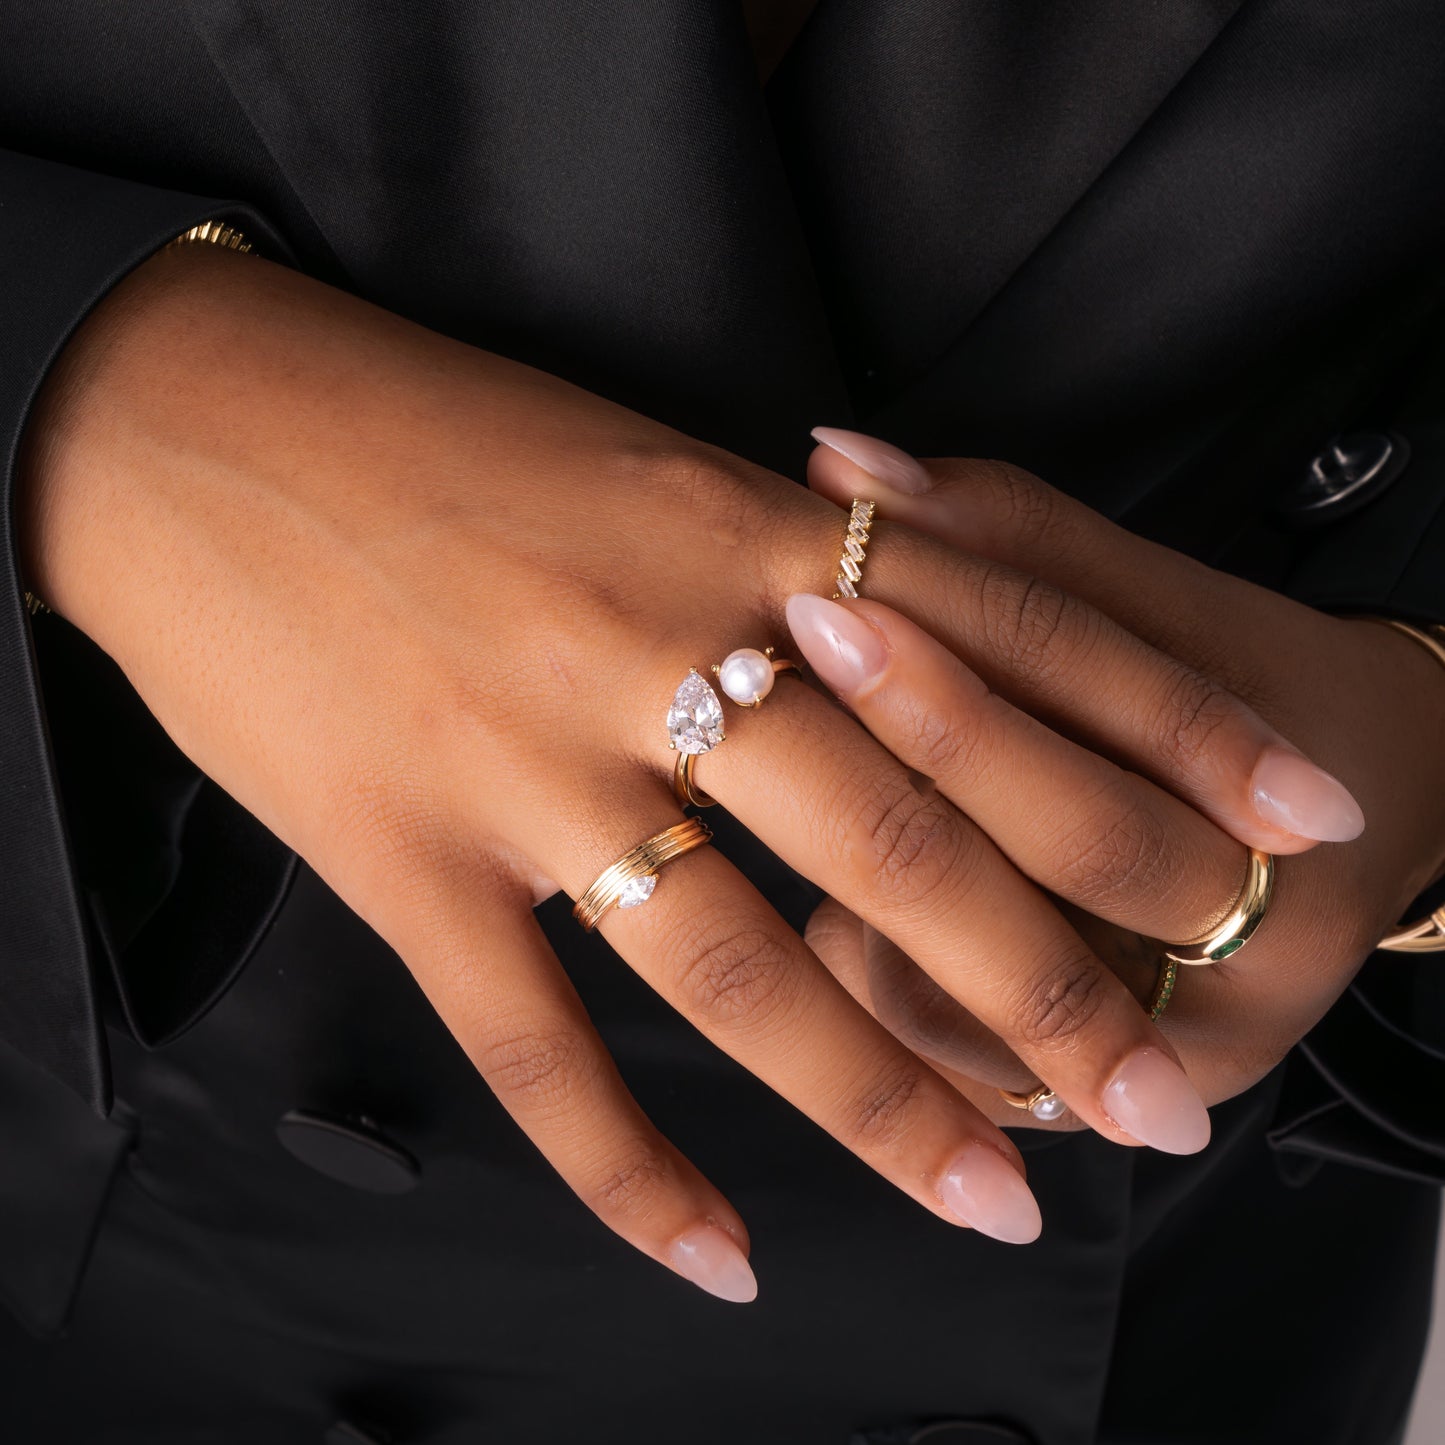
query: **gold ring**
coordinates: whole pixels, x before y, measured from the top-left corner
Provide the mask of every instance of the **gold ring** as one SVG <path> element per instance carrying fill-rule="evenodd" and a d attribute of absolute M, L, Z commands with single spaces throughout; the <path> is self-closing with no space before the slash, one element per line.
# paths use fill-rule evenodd
<path fill-rule="evenodd" d="M 696 669 L 691 669 L 676 693 L 667 716 L 669 747 L 679 754 L 674 768 L 673 791 L 680 805 L 702 808 L 714 806 L 716 802 L 692 781 L 695 758 L 726 740 L 721 703 L 714 689 Z M 776 658 L 772 646 L 762 651 L 750 648 L 736 649 L 711 669 L 721 688 L 738 705 L 747 708 L 759 707 L 770 693 L 777 677 L 786 672 L 801 674 L 801 667 L 793 660 Z"/>
<path fill-rule="evenodd" d="M 651 897 L 657 881 L 657 872 L 664 864 L 711 841 L 713 831 L 700 818 L 690 817 L 643 842 L 607 868 L 574 905 L 574 917 L 589 933 L 610 907 L 629 908 L 641 905 Z"/>
<path fill-rule="evenodd" d="M 1231 912 L 1221 924 L 1204 936 L 1181 943 L 1166 943 L 1162 945 L 1166 957 L 1181 963 L 1196 965 L 1217 962 L 1234 954 L 1248 941 L 1264 917 L 1272 896 L 1274 877 L 1274 857 L 1260 848 L 1250 848 L 1245 883 Z"/>
<path fill-rule="evenodd" d="M 839 573 L 835 580 L 836 591 L 833 595 L 833 601 L 845 597 L 856 600 L 871 527 L 875 509 L 875 502 L 854 499 L 844 539 L 844 551 L 839 564 Z"/>
<path fill-rule="evenodd" d="M 998 1089 L 999 1093 L 1006 1102 L 1015 1107 L 1028 1112 L 1043 1121 L 1055 1120 L 1065 1112 L 1066 1106 L 1049 1086 L 1040 1084 L 1030 1091 L 1023 1092 Z M 1159 972 L 1149 1007 L 1149 1018 L 1155 1023 L 1166 1009 L 1174 991 L 1177 976 L 1178 962 L 1166 955 L 1161 958 Z"/>

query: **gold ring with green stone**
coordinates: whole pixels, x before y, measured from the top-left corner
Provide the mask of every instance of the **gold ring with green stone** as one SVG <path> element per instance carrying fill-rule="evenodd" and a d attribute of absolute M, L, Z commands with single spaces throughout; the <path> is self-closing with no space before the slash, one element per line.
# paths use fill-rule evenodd
<path fill-rule="evenodd" d="M 1250 848 L 1245 885 L 1230 913 L 1221 924 L 1202 937 L 1182 943 L 1163 943 L 1165 957 L 1179 963 L 1195 965 L 1218 962 L 1233 955 L 1248 941 L 1264 918 L 1272 896 L 1274 880 L 1274 857 L 1260 848 Z"/>

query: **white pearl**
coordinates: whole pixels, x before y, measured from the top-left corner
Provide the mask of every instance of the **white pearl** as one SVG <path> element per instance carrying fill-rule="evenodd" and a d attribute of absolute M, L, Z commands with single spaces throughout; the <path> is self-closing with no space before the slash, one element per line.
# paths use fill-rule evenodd
<path fill-rule="evenodd" d="M 718 673 L 719 684 L 725 694 L 735 702 L 747 706 L 760 701 L 771 692 L 776 678 L 772 663 L 764 653 L 755 649 L 743 648 L 730 653 L 720 665 Z"/>
<path fill-rule="evenodd" d="M 1062 1116 L 1066 1109 L 1064 1102 L 1051 1092 L 1043 1095 L 1032 1106 L 1030 1111 L 1034 1116 L 1042 1121 L 1048 1121 L 1056 1119 Z"/>

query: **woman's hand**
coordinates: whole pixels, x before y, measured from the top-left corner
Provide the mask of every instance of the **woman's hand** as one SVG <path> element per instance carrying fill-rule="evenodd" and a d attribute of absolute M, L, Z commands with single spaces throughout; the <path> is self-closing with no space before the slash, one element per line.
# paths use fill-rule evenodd
<path fill-rule="evenodd" d="M 1373 622 L 1338 620 L 1135 537 L 1020 470 L 996 463 L 914 458 L 860 434 L 819 429 L 820 446 L 809 461 L 810 485 L 841 504 L 858 495 L 877 500 L 881 515 L 1047 581 L 1051 606 L 1032 632 L 1027 666 L 985 636 L 947 649 L 914 622 L 876 600 L 840 605 L 800 596 L 789 607 L 795 637 L 818 670 L 880 742 L 931 779 L 1026 874 L 1064 900 L 1066 914 L 1145 1000 L 1154 981 L 1160 952 L 1146 940 L 1191 937 L 1183 918 L 1227 913 L 1245 876 L 1241 840 L 1263 844 L 1258 815 L 1298 824 L 1306 806 L 1315 836 L 1345 839 L 1358 830 L 1354 808 L 1332 783 L 1299 772 L 1292 797 L 1280 797 L 1277 774 L 1300 764 L 1267 758 L 1250 773 L 1252 800 L 1204 791 L 1178 765 L 1218 738 L 1240 696 L 1348 782 L 1370 825 L 1354 842 L 1279 860 L 1274 902 L 1255 936 L 1237 956 L 1204 968 L 1182 968 L 1163 1026 L 1207 1101 L 1226 1099 L 1262 1077 L 1327 1010 L 1404 907 L 1445 865 L 1445 670 L 1414 642 Z M 809 941 L 857 998 L 1002 1123 L 1035 1123 L 1000 1101 L 993 1087 L 1028 1088 L 1031 1069 L 897 945 L 835 904 L 823 906 L 809 929 Z M 1117 719 L 1158 704 L 1180 717 L 1175 703 L 1120 684 L 1108 666 L 1096 666 L 1093 696 L 1080 708 L 1066 683 L 1071 670 L 1092 665 L 1077 622 L 1094 609 L 1215 681 L 1219 695 L 1201 693 L 1175 748 L 1145 766 L 1148 779 L 1117 765 Z M 875 525 L 866 592 L 932 624 L 912 603 L 904 556 L 886 527 Z M 1068 1116 L 1047 1127 L 1079 1128 Z"/>
<path fill-rule="evenodd" d="M 632 1244 L 719 1295 L 751 1297 L 746 1228 L 721 1193 L 661 1136 L 632 1099 L 530 910 L 559 887 L 575 898 L 634 845 L 678 820 L 663 716 L 688 668 L 783 638 L 783 600 L 833 577 L 842 532 L 835 508 L 797 485 L 529 367 L 456 343 L 282 267 L 196 245 L 155 257 L 118 288 L 67 349 L 32 420 L 21 495 L 25 576 L 44 599 L 112 656 L 181 749 L 302 856 L 397 952 L 506 1108 L 588 1206 Z M 701 759 L 699 781 L 777 852 L 903 945 L 1034 1069 L 1048 1071 L 1079 1117 L 1115 1140 L 1198 1148 L 1208 1120 L 1169 1046 L 1121 984 L 986 836 L 817 691 L 785 677 L 760 709 L 727 709 L 728 741 Z M 669 863 L 646 906 L 606 913 L 599 927 L 624 960 L 714 1041 L 938 1218 L 1020 1242 L 1036 1236 L 1040 1219 L 1013 1142 L 842 989 L 752 886 L 712 848 Z M 1247 776 L 1259 754 L 1294 756 L 1249 710 L 1208 694 L 1226 725 L 1209 738 L 1178 723 L 1196 712 L 1187 671 L 1098 617 L 1091 656 L 1155 706 L 1147 720 L 1110 713 L 1121 749 L 1247 811 Z M 1035 656 L 1039 594 L 1032 580 L 912 533 L 891 548 L 909 577 L 901 593 L 951 647 L 983 635 L 1024 664 Z M 1085 708 L 1092 679 L 1058 673 L 1065 709 Z M 1127 1131 L 1105 1105 L 1122 1087 L 1133 1102 Z M 1309 841 L 1262 821 L 1259 830 L 1283 850 Z M 1202 924 L 1182 899 L 1178 928 Z"/>

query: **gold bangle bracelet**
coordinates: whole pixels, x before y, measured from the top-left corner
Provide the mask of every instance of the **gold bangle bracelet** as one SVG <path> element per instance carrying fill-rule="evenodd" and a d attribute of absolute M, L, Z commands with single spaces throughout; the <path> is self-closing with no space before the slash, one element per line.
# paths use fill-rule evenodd
<path fill-rule="evenodd" d="M 1376 945 L 1377 950 L 1402 953 L 1424 953 L 1445 952 L 1445 904 L 1424 918 L 1412 923 L 1401 923 Z M 1355 616 L 1355 620 L 1371 621 L 1387 626 L 1413 640 L 1445 667 L 1445 623 L 1415 624 L 1401 619 L 1370 614 Z"/>

